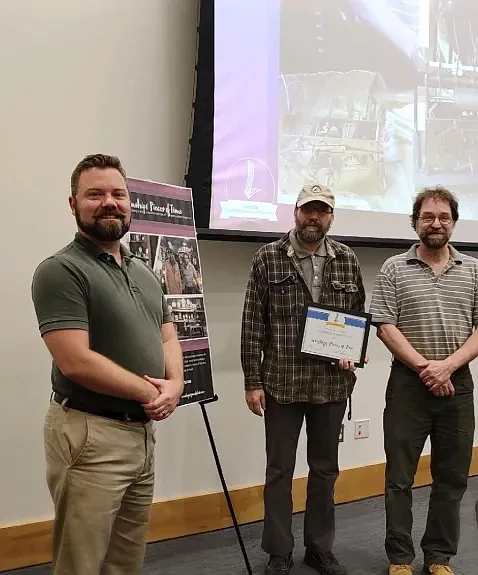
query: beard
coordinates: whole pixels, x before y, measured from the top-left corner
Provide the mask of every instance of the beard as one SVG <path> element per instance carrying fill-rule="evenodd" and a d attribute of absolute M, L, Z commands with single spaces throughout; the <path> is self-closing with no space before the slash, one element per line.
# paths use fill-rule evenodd
<path fill-rule="evenodd" d="M 319 222 L 307 221 L 302 224 L 296 223 L 296 234 L 299 238 L 304 244 L 317 244 L 323 239 L 330 228 L 330 223 L 328 226 L 324 226 Z"/>
<path fill-rule="evenodd" d="M 448 243 L 449 239 L 449 235 L 445 232 L 438 232 L 428 231 L 426 232 L 422 232 L 419 237 L 423 244 L 428 248 L 432 250 L 437 250 L 442 248 Z"/>
<path fill-rule="evenodd" d="M 131 221 L 127 221 L 124 215 L 115 210 L 102 210 L 94 219 L 92 223 L 88 223 L 83 221 L 77 210 L 75 213 L 75 219 L 80 230 L 84 233 L 102 242 L 112 242 L 120 240 L 129 230 Z M 106 216 L 114 216 L 118 219 L 107 219 Z"/>

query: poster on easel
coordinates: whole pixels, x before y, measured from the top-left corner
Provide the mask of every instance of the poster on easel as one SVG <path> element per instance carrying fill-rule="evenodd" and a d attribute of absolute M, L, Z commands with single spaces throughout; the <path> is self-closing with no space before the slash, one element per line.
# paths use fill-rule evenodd
<path fill-rule="evenodd" d="M 124 243 L 134 255 L 150 267 L 160 283 L 166 298 L 183 352 L 185 389 L 179 405 L 185 405 L 209 400 L 214 397 L 211 357 L 202 282 L 202 272 L 198 247 L 191 189 L 147 180 L 127 178 L 131 198 L 132 218 L 130 230 L 124 239 Z"/>

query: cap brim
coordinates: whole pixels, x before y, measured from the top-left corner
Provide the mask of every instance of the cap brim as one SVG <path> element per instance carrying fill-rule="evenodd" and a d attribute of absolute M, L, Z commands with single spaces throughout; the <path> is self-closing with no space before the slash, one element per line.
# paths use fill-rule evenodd
<path fill-rule="evenodd" d="M 323 203 L 327 205 L 334 210 L 334 206 L 332 202 L 324 198 L 305 198 L 297 202 L 297 207 L 301 207 L 306 204 L 312 202 L 319 202 Z"/>

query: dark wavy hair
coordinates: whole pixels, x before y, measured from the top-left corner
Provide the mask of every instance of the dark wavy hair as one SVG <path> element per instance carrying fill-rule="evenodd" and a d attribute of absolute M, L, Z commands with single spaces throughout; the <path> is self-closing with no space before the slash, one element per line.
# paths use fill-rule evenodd
<path fill-rule="evenodd" d="M 416 230 L 417 223 L 423 203 L 429 199 L 433 199 L 436 201 L 441 201 L 446 202 L 449 204 L 453 221 L 456 223 L 459 219 L 458 202 L 454 194 L 442 186 L 438 186 L 431 188 L 425 188 L 419 192 L 414 201 L 412 215 L 410 216 L 412 228 Z"/>
<path fill-rule="evenodd" d="M 126 180 L 126 173 L 119 159 L 115 156 L 103 154 L 92 154 L 84 157 L 75 168 L 71 176 L 71 194 L 74 199 L 78 191 L 78 185 L 81 174 L 85 171 L 95 168 L 103 169 L 112 168 L 118 170 Z"/>

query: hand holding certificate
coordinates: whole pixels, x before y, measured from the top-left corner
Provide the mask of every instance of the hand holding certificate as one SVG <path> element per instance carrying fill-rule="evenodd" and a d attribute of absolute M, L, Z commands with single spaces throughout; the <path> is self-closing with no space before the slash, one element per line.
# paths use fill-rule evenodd
<path fill-rule="evenodd" d="M 371 321 L 371 315 L 363 312 L 355 312 L 329 306 L 309 304 L 304 307 L 301 323 L 299 342 L 300 353 L 305 356 L 328 361 L 335 362 L 341 359 L 347 359 L 354 362 L 355 366 L 360 368 L 364 366 Z"/>

